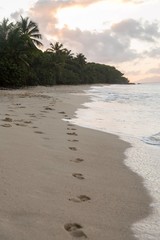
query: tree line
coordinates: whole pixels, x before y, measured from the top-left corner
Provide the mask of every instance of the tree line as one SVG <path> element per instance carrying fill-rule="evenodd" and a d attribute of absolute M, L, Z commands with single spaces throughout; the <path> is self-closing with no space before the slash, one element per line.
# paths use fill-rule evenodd
<path fill-rule="evenodd" d="M 76 54 L 76 55 L 66 48 L 60 42 L 51 43 L 48 49 L 42 51 L 39 47 L 43 46 L 42 41 L 42 36 L 39 31 L 38 25 L 27 17 L 24 18 L 21 16 L 20 20 L 15 23 L 11 22 L 7 19 L 4 18 L 0 24 L 0 87 L 17 87 L 28 86 L 45 85 L 68 84 L 93 84 L 98 83 L 121 84 L 128 84 L 129 80 L 117 69 L 113 66 L 91 62 L 87 62 L 86 57 L 81 53 Z"/>

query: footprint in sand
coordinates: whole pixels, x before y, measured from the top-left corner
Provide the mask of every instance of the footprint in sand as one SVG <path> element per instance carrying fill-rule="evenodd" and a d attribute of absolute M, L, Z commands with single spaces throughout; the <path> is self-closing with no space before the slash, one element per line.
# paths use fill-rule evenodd
<path fill-rule="evenodd" d="M 56 110 L 52 108 L 47 106 L 46 108 L 45 106 L 45 110 Z"/>
<path fill-rule="evenodd" d="M 78 129 L 73 128 L 69 128 L 68 126 L 67 130 L 71 130 L 74 131 Z"/>
<path fill-rule="evenodd" d="M 84 161 L 84 159 L 78 158 L 77 158 L 73 160 L 69 160 L 76 163 L 80 163 L 80 162 Z"/>
<path fill-rule="evenodd" d="M 27 107 L 24 106 L 19 106 L 19 108 L 21 108 L 22 109 Z"/>
<path fill-rule="evenodd" d="M 73 151 L 77 151 L 77 148 L 75 147 L 69 147 L 69 149 Z"/>
<path fill-rule="evenodd" d="M 4 124 L 0 126 L 4 127 L 12 127 L 12 125 L 10 124 Z"/>
<path fill-rule="evenodd" d="M 61 114 L 66 114 L 64 111 L 60 111 L 62 112 L 58 112 Z"/>
<path fill-rule="evenodd" d="M 85 195 L 81 195 L 77 197 L 79 198 L 81 202 L 83 202 L 91 200 L 91 198 Z"/>
<path fill-rule="evenodd" d="M 72 142 L 78 142 L 80 141 L 75 139 L 71 140 L 70 139 L 67 141 Z"/>
<path fill-rule="evenodd" d="M 67 135 L 79 136 L 78 135 L 78 134 L 74 132 L 68 132 Z"/>
<path fill-rule="evenodd" d="M 33 113 L 26 113 L 26 115 L 29 115 L 31 117 L 38 117 Z"/>
<path fill-rule="evenodd" d="M 8 122 L 12 122 L 12 119 L 8 117 L 5 118 L 1 120 L 4 120 L 2 121 Z"/>
<path fill-rule="evenodd" d="M 87 236 L 81 229 L 83 228 L 80 224 L 76 223 L 68 223 L 64 225 L 64 229 L 70 233 L 73 237 L 81 238 L 85 239 L 83 238 L 87 238 Z"/>
<path fill-rule="evenodd" d="M 91 200 L 91 198 L 85 195 L 79 195 L 81 196 L 77 196 L 77 198 L 70 198 L 69 201 L 76 202 L 76 203 L 85 202 Z"/>
<path fill-rule="evenodd" d="M 69 123 L 68 126 L 75 126 L 73 124 Z"/>
<path fill-rule="evenodd" d="M 20 106 L 22 104 L 18 103 L 14 103 L 16 104 L 12 104 L 15 105 Z"/>
<path fill-rule="evenodd" d="M 23 123 L 15 123 L 16 126 L 26 127 L 27 125 Z"/>
<path fill-rule="evenodd" d="M 73 173 L 72 176 L 76 178 L 81 180 L 85 179 L 83 175 L 84 174 L 78 173 Z"/>
<path fill-rule="evenodd" d="M 33 121 L 27 120 L 29 121 L 25 120 L 24 123 L 29 124 L 33 123 L 31 122 Z"/>
<path fill-rule="evenodd" d="M 40 134 L 44 134 L 44 132 L 40 131 L 34 131 L 35 133 Z"/>
<path fill-rule="evenodd" d="M 68 117 L 65 117 L 65 119 L 70 120 L 72 118 Z"/>

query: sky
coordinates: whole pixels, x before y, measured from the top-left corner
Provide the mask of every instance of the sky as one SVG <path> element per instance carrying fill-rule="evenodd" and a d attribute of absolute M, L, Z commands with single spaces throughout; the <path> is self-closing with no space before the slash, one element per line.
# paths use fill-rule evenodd
<path fill-rule="evenodd" d="M 119 70 L 132 82 L 160 82 L 160 13 L 160 0 L 20 0 L 0 0 L 0 21 L 7 17 L 11 21 L 15 21 L 19 20 L 20 15 L 27 16 L 38 24 L 40 32 L 43 37 L 42 42 L 44 46 L 42 50 L 49 48 L 49 44 L 57 41 L 61 43 L 75 54 L 82 53 L 86 56 L 88 62 L 95 62 L 114 66 Z"/>

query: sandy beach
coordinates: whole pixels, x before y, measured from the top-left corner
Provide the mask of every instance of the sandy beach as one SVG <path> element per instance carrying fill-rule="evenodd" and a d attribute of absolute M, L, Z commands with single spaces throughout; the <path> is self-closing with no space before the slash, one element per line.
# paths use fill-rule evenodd
<path fill-rule="evenodd" d="M 0 240 L 62 240 L 79 239 L 102 240 L 136 240 L 130 226 L 135 222 L 147 216 L 150 212 L 149 204 L 151 200 L 145 189 L 141 178 L 126 167 L 123 162 L 125 158 L 124 152 L 126 148 L 131 147 L 129 144 L 121 140 L 116 136 L 98 131 L 77 126 L 70 123 L 69 119 L 73 117 L 77 108 L 81 107 L 81 104 L 90 100 L 82 91 L 89 88 L 89 86 L 57 86 L 53 87 L 38 87 L 15 90 L 0 90 L 0 166 Z"/>

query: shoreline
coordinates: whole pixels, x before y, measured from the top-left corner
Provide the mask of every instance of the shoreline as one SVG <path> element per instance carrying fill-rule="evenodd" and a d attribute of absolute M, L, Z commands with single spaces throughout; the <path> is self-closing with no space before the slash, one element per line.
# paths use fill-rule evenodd
<path fill-rule="evenodd" d="M 134 240 L 135 238 L 131 229 L 131 225 L 135 222 L 147 216 L 150 212 L 149 204 L 150 199 L 140 177 L 129 169 L 124 163 L 125 155 L 124 153 L 127 148 L 131 147 L 129 143 L 120 140 L 118 136 L 70 124 L 68 120 L 72 118 L 77 108 L 83 103 L 88 101 L 88 97 L 84 95 L 82 100 L 83 91 L 90 86 L 79 86 L 39 87 L 2 93 L 0 94 L 2 108 L 0 125 L 1 141 L 0 147 L 1 155 L 1 170 L 0 193 L 2 201 L 0 208 L 1 213 L 0 232 L 3 238 L 15 240 L 27 239 L 41 240 L 54 238 L 55 240 L 79 238 L 82 239 L 103 240 L 107 239 L 128 240 Z M 64 117 L 66 121 L 62 120 Z"/>

